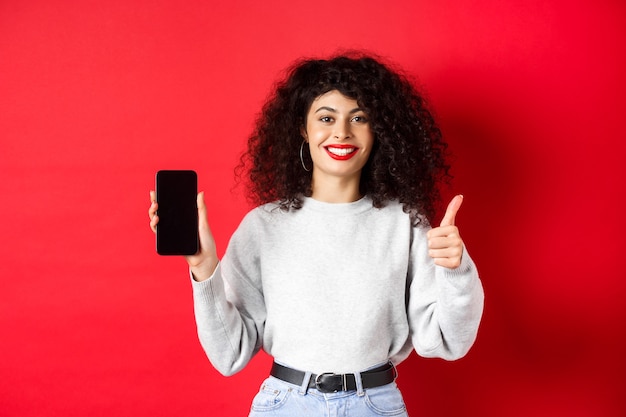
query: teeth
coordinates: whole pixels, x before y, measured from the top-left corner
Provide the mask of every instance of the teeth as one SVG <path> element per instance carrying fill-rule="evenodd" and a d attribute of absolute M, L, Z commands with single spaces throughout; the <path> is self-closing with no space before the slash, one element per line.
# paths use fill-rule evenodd
<path fill-rule="evenodd" d="M 355 148 L 337 148 L 329 147 L 327 148 L 329 152 L 338 156 L 344 156 L 355 151 Z"/>

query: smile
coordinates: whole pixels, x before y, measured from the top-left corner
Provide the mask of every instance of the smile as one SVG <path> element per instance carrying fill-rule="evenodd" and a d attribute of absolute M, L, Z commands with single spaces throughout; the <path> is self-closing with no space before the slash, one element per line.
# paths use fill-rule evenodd
<path fill-rule="evenodd" d="M 352 146 L 340 145 L 335 145 L 331 146 L 324 147 L 330 157 L 337 160 L 347 160 L 351 158 L 355 155 L 358 148 Z"/>

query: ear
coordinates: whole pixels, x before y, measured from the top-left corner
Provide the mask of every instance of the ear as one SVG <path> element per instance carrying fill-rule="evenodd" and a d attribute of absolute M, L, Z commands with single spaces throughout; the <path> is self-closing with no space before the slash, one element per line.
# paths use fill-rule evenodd
<path fill-rule="evenodd" d="M 306 130 L 304 126 L 301 126 L 300 131 L 301 136 L 302 136 L 305 141 L 308 142 L 308 136 Z"/>

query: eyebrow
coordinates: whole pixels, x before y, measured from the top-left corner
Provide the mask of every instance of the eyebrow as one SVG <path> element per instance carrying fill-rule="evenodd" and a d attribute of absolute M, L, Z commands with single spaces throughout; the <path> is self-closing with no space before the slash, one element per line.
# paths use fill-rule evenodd
<path fill-rule="evenodd" d="M 328 111 L 333 113 L 337 113 L 337 110 L 331 107 L 326 106 L 322 106 L 315 111 L 315 113 L 317 113 L 321 111 Z M 349 114 L 353 114 L 364 110 L 358 107 L 353 109 L 349 112 Z"/>

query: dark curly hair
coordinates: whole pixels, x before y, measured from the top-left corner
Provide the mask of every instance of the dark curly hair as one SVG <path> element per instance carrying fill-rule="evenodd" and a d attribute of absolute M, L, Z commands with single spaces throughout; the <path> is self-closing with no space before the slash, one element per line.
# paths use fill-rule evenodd
<path fill-rule="evenodd" d="M 251 201 L 256 205 L 275 201 L 285 210 L 302 208 L 303 196 L 310 196 L 312 173 L 304 170 L 299 155 L 302 142 L 301 128 L 305 125 L 305 119 L 312 102 L 322 94 L 335 90 L 352 99 L 366 112 L 374 138 L 372 153 L 362 171 L 360 184 L 361 192 L 371 198 L 375 207 L 383 207 L 392 199 L 400 202 L 415 224 L 432 219 L 438 206 L 440 196 L 438 187 L 441 181 L 449 178 L 449 166 L 446 161 L 446 145 L 430 111 L 426 107 L 424 100 L 406 76 L 382 63 L 380 58 L 352 51 L 327 59 L 300 60 L 288 69 L 285 79 L 277 83 L 274 93 L 269 97 L 256 121 L 255 129 L 248 139 L 248 149 L 242 156 L 236 171 L 238 178 L 245 176 Z"/>

